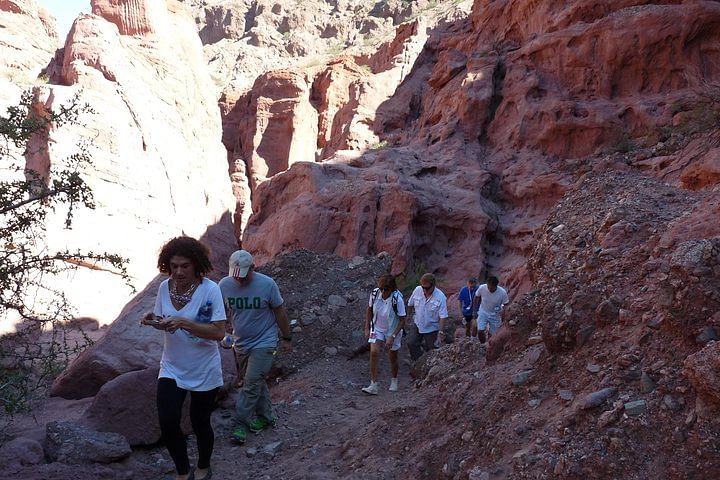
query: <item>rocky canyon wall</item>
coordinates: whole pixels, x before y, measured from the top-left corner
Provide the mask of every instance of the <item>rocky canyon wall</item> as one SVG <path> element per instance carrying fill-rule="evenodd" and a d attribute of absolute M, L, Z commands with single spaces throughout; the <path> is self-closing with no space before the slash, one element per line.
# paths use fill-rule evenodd
<path fill-rule="evenodd" d="M 38 163 L 38 154 L 55 169 L 82 144 L 93 164 L 82 174 L 93 191 L 96 209 L 76 212 L 73 230 L 64 230 L 60 213 L 48 220 L 46 242 L 50 250 L 77 249 L 117 253 L 129 259 L 128 268 L 134 286 L 140 291 L 157 275 L 156 260 L 160 246 L 168 239 L 183 233 L 198 237 L 205 236 L 217 252 L 216 265 L 224 265 L 227 253 L 236 243 L 232 235 L 231 214 L 235 204 L 227 178 L 227 154 L 220 141 L 222 126 L 191 15 L 176 1 L 96 1 L 92 2 L 93 14 L 80 16 L 74 23 L 63 48 L 56 53 L 47 70 L 50 84 L 34 86 L 37 107 L 58 109 L 78 94 L 80 104 L 88 104 L 93 112 L 83 113 L 80 126 L 65 126 L 52 130 L 45 145 L 36 145 L 27 160 L 29 168 Z M 73 284 L 66 292 L 80 315 L 96 318 L 104 324 L 112 321 L 131 296 L 131 292 L 116 275 L 81 268 L 69 278 L 58 279 L 59 285 Z M 23 12 L 17 12 L 18 20 L 23 23 Z"/>
<path fill-rule="evenodd" d="M 377 253 L 380 244 L 396 257 L 395 272 L 421 265 L 456 284 L 469 274 L 500 273 L 515 291 L 524 291 L 532 284 L 524 265 L 534 237 L 552 207 L 585 171 L 582 159 L 597 158 L 598 168 L 614 168 L 617 159 L 612 154 L 630 149 L 646 149 L 639 168 L 688 185 L 701 183 L 697 168 L 716 179 L 712 154 L 686 151 L 688 116 L 718 78 L 717 2 L 554 2 L 476 2 L 468 18 L 424 26 L 414 23 L 402 25 L 395 34 L 406 47 L 412 37 L 422 48 L 405 48 L 405 57 L 388 41 L 372 56 L 354 56 L 358 69 L 346 60 L 324 66 L 262 75 L 251 92 L 239 100 L 226 118 L 226 130 L 238 128 L 239 136 L 230 143 L 235 157 L 249 166 L 255 208 L 244 234 L 244 243 L 267 257 L 302 246 L 345 255 Z M 425 180 L 410 187 L 395 186 L 423 207 L 404 213 L 404 242 L 386 242 L 381 233 L 370 242 L 341 232 L 360 230 L 352 226 L 359 218 L 348 208 L 345 190 L 327 177 L 365 178 L 367 169 L 373 178 L 398 175 L 402 184 L 412 173 L 401 167 L 407 145 L 416 154 L 415 173 Z M 295 211 L 305 211 L 307 229 L 282 227 L 275 219 L 290 218 Z M 372 83 L 382 69 L 368 59 L 382 58 L 402 75 Z M 436 209 L 449 223 L 446 228 L 429 227 L 420 213 Z M 474 213 L 451 220 L 445 209 L 460 203 Z M 258 125 L 274 124 L 284 126 L 257 139 Z M 264 179 L 286 169 L 290 177 L 263 185 Z M 680 150 L 699 160 L 678 165 Z M 292 166 L 298 161 L 326 162 L 331 165 Z M 390 186 L 367 179 L 366 189 Z M 369 87 L 373 101 L 357 94 Z M 378 84 L 385 88 L 381 95 L 371 89 Z M 409 37 L 402 28 L 417 30 Z"/>

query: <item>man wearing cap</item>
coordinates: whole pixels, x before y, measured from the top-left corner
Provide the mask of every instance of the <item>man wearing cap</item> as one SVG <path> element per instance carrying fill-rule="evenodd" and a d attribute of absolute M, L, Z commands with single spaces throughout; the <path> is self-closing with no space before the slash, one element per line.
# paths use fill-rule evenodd
<path fill-rule="evenodd" d="M 278 331 L 281 336 L 281 350 L 292 351 L 291 334 L 287 313 L 278 287 L 273 279 L 254 270 L 252 255 L 245 250 L 238 250 L 231 255 L 229 261 L 229 275 L 218 282 L 228 309 L 230 309 L 236 355 L 242 372 L 244 366 L 244 381 L 236 406 L 238 425 L 232 435 L 234 440 L 241 443 L 246 441 L 248 431 L 258 432 L 265 428 L 274 426 L 276 422 L 265 377 L 272 365 L 278 342 Z"/>

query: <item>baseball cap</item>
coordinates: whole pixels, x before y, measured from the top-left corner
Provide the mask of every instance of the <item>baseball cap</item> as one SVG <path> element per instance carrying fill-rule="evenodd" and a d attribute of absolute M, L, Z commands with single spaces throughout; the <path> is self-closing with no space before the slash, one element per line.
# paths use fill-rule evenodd
<path fill-rule="evenodd" d="M 237 250 L 229 257 L 229 276 L 244 278 L 247 276 L 249 270 L 253 263 L 253 257 L 247 250 Z"/>

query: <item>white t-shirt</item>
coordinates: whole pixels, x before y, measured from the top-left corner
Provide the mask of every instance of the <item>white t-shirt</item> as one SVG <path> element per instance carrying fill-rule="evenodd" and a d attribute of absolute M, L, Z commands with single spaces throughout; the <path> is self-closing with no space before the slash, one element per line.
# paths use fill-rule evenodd
<path fill-rule="evenodd" d="M 422 287 L 418 285 L 415 289 L 409 299 L 408 304 L 415 309 L 414 320 L 420 334 L 433 332 L 439 330 L 439 319 L 443 318 L 448 318 L 447 301 L 445 294 L 436 287 L 430 297 L 426 299 L 424 295 Z"/>
<path fill-rule="evenodd" d="M 401 294 L 395 290 L 387 299 L 382 299 L 382 292 L 379 292 L 375 301 L 375 305 L 373 305 L 373 295 L 370 296 L 368 306 L 372 308 L 375 316 L 374 330 L 378 331 L 387 332 L 389 328 L 389 313 L 392 308 L 392 299 L 394 295 L 396 297 L 397 315 L 398 317 L 402 317 L 406 315 L 406 311 L 404 301 Z"/>
<path fill-rule="evenodd" d="M 160 363 L 159 378 L 170 378 L 175 380 L 179 388 L 192 391 L 207 391 L 223 385 L 221 362 L 217 341 L 196 337 L 181 328 L 172 333 L 164 332 L 164 348 Z M 154 309 L 154 314 L 162 317 L 177 316 L 198 322 L 201 306 L 211 309 L 209 321 L 221 321 L 226 319 L 222 294 L 217 284 L 204 277 L 202 281 L 193 293 L 191 301 L 178 311 L 172 304 L 169 294 L 169 280 L 163 281 L 159 287 Z"/>
<path fill-rule="evenodd" d="M 499 286 L 496 288 L 495 292 L 490 292 L 488 288 L 487 284 L 482 284 L 476 291 L 475 296 L 481 298 L 481 303 L 477 312 L 479 316 L 481 312 L 487 315 L 493 316 L 498 315 L 502 310 L 502 306 L 509 303 L 509 298 L 505 289 Z"/>

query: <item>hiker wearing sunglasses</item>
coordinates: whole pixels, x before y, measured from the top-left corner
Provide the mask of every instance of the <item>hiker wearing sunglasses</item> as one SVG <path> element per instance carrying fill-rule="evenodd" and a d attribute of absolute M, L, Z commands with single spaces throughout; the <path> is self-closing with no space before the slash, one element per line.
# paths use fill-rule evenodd
<path fill-rule="evenodd" d="M 396 282 L 394 276 L 385 274 L 378 278 L 378 288 L 374 289 L 370 297 L 365 320 L 365 337 L 370 344 L 370 363 L 371 383 L 366 387 L 362 388 L 363 392 L 372 395 L 377 395 L 379 390 L 378 375 L 378 357 L 383 346 L 387 347 L 392 377 L 389 391 L 394 392 L 398 390 L 398 352 L 400 348 L 402 336 L 401 332 L 405 323 L 406 313 L 402 295 L 397 289 Z"/>
<path fill-rule="evenodd" d="M 421 277 L 420 286 L 415 288 L 408 302 L 408 315 L 414 315 L 414 322 L 408 330 L 408 348 L 413 361 L 417 360 L 424 352 L 438 347 L 440 342 L 444 342 L 445 338 L 444 326 L 448 317 L 447 300 L 445 294 L 436 287 L 436 281 L 434 275 L 426 273 Z"/>

